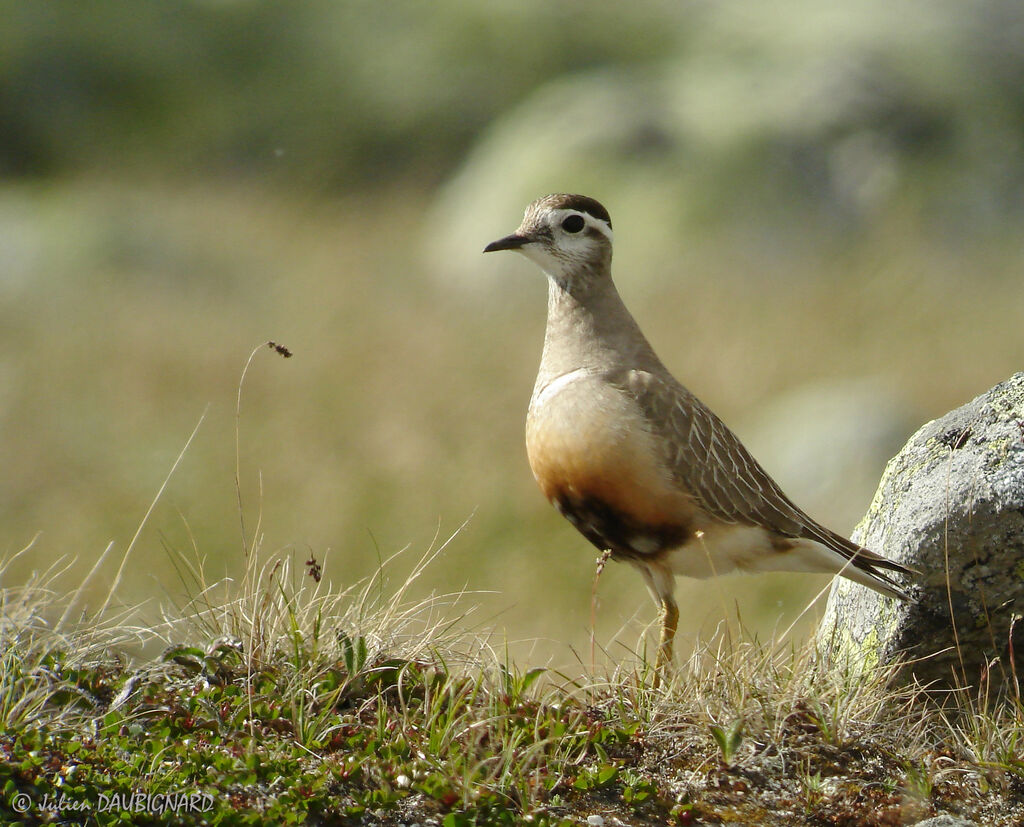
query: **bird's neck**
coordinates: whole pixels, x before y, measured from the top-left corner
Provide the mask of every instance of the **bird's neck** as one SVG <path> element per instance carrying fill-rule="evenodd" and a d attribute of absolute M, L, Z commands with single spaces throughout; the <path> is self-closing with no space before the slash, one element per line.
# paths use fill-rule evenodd
<path fill-rule="evenodd" d="M 538 389 L 560 376 L 580 369 L 596 372 L 618 369 L 665 370 L 623 302 L 612 280 L 607 277 L 570 288 L 549 278 L 548 311 L 543 352 L 537 383 Z"/>

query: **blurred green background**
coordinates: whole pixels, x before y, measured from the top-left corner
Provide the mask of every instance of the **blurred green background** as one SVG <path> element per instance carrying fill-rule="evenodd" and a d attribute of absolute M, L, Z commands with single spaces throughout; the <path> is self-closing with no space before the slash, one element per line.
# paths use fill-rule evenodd
<path fill-rule="evenodd" d="M 243 565 L 235 485 L 234 415 L 239 376 L 252 348 L 271 338 L 291 348 L 293 360 L 258 353 L 242 389 L 241 486 L 247 527 L 261 514 L 262 548 L 318 557 L 336 588 L 374 573 L 381 558 L 408 547 L 387 571 L 400 584 L 422 553 L 469 521 L 415 585 L 413 595 L 471 590 L 472 622 L 496 632 L 518 658 L 570 667 L 586 655 L 594 552 L 540 497 L 526 463 L 521 431 L 543 335 L 544 279 L 524 260 L 479 255 L 484 244 L 515 229 L 526 202 L 550 191 L 580 191 L 604 201 L 615 221 L 617 283 L 664 361 L 735 429 L 796 500 L 841 532 L 863 515 L 885 463 L 916 427 L 1024 367 L 1024 49 L 1024 14 L 1018 1 L 958 2 L 563 2 L 170 0 L 0 2 L 0 548 L 6 555 L 39 538 L 6 576 L 19 580 L 67 555 L 83 575 L 110 541 L 123 551 L 199 416 L 208 415 L 130 558 L 121 598 L 156 605 L 182 599 L 170 550 L 199 553 L 212 576 L 238 575 Z M 694 641 L 737 612 L 760 634 L 789 624 L 826 580 L 800 575 L 680 583 L 684 641 Z M 612 565 L 599 585 L 598 639 L 617 659 L 655 616 L 638 576 Z"/>

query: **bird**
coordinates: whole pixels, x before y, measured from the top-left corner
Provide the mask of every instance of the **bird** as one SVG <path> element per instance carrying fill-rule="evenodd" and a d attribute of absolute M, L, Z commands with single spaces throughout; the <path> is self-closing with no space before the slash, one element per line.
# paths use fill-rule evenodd
<path fill-rule="evenodd" d="M 596 548 L 637 568 L 660 610 L 660 633 L 654 672 L 655 687 L 670 668 L 680 612 L 674 595 L 676 576 L 706 578 L 731 572 L 793 571 L 840 574 L 889 598 L 910 599 L 891 574 L 911 575 L 913 570 L 877 554 L 818 523 L 795 505 L 723 421 L 667 370 L 623 302 L 611 277 L 613 231 L 609 211 L 592 197 L 560 193 L 545 196 L 529 204 L 518 230 L 485 246 L 484 252 L 516 251 L 540 267 L 548 281 L 547 319 L 541 360 L 526 419 L 526 447 L 531 470 L 544 496 Z"/>

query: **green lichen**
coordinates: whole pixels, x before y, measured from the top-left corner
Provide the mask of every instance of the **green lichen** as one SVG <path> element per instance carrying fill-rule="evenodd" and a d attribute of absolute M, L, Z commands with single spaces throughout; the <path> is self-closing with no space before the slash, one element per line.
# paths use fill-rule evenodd
<path fill-rule="evenodd" d="M 1001 464 L 1010 456 L 1010 448 L 1016 441 L 1008 437 L 1003 437 L 991 440 L 985 445 L 986 460 L 992 461 L 993 465 L 997 466 Z"/>
<path fill-rule="evenodd" d="M 872 628 L 863 640 L 857 641 L 848 627 L 837 630 L 833 629 L 827 640 L 826 653 L 831 663 L 844 670 L 860 674 L 872 671 L 879 665 L 880 659 L 879 647 L 880 641 L 876 630 Z"/>
<path fill-rule="evenodd" d="M 862 658 L 862 666 L 866 669 L 873 669 L 878 666 L 880 658 L 880 649 L 881 643 L 879 639 L 877 628 L 872 628 L 860 644 L 860 654 Z"/>

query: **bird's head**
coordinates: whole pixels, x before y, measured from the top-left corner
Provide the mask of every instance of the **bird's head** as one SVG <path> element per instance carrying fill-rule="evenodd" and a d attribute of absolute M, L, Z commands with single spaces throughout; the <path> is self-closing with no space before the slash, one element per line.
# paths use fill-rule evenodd
<path fill-rule="evenodd" d="M 527 207 L 523 220 L 516 232 L 489 244 L 483 251 L 516 250 L 540 266 L 542 270 L 558 283 L 567 287 L 581 279 L 589 279 L 609 273 L 613 236 L 611 222 L 608 212 L 599 202 L 586 196 L 569 194 L 552 194 L 536 200 Z"/>

